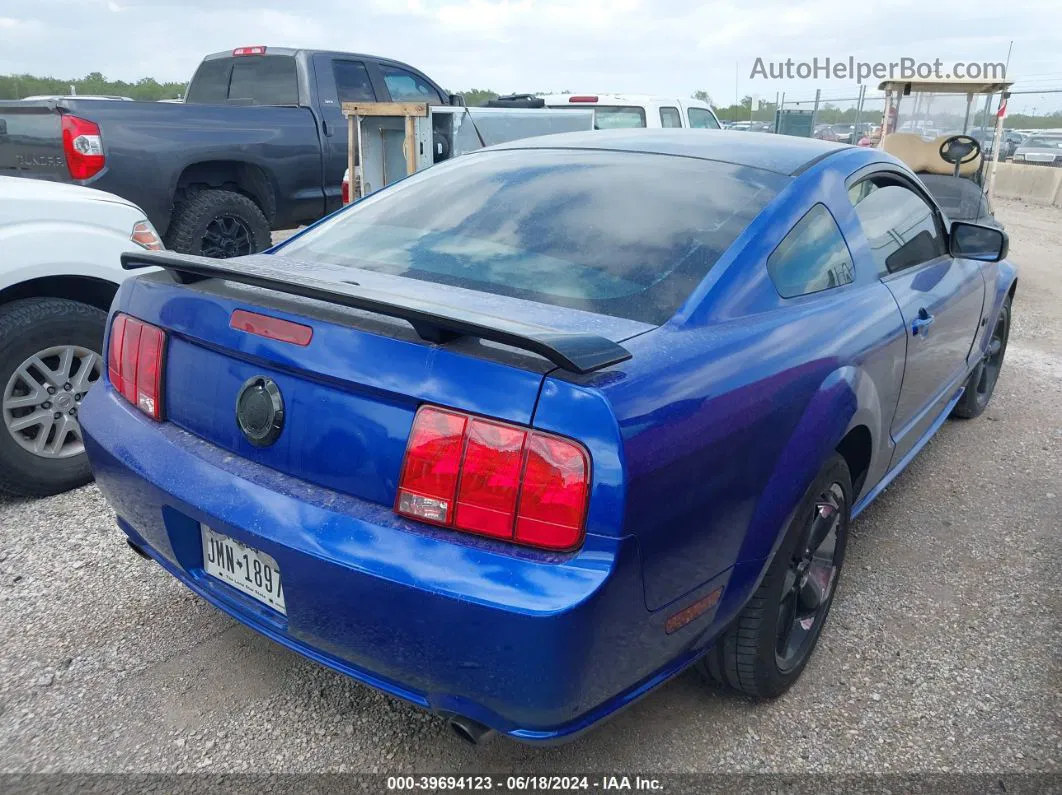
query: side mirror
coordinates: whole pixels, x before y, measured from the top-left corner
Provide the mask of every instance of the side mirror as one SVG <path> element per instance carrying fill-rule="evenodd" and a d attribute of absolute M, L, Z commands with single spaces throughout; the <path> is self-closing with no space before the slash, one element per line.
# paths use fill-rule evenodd
<path fill-rule="evenodd" d="M 1009 238 L 1003 230 L 988 226 L 955 220 L 951 225 L 949 237 L 949 249 L 952 257 L 988 262 L 997 262 L 1005 257 L 1009 250 Z"/>
<path fill-rule="evenodd" d="M 464 107 L 466 104 L 464 96 L 460 94 L 449 94 L 448 101 L 450 106 L 459 107 Z"/>

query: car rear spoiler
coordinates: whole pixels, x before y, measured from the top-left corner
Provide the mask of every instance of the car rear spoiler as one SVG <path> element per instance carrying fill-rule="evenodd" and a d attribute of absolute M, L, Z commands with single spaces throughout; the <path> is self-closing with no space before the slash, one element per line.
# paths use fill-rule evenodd
<path fill-rule="evenodd" d="M 170 271 L 180 283 L 187 284 L 213 278 L 255 286 L 407 320 L 420 337 L 439 344 L 463 336 L 474 336 L 538 354 L 564 370 L 580 374 L 589 373 L 632 358 L 630 352 L 616 342 L 595 334 L 564 332 L 376 289 L 363 287 L 353 283 L 316 278 L 306 269 L 271 267 L 256 261 L 242 260 L 238 263 L 170 252 L 129 252 L 121 255 L 122 266 L 126 271 L 155 266 Z M 297 265 L 289 260 L 283 260 L 285 266 Z"/>

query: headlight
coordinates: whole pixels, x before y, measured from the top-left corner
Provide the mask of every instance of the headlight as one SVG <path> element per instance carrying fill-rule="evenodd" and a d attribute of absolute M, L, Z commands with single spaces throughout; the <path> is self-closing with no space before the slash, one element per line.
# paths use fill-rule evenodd
<path fill-rule="evenodd" d="M 141 220 L 134 225 L 130 238 L 134 242 L 146 249 L 153 250 L 160 250 L 164 249 L 164 245 L 161 239 L 152 225 L 148 220 Z"/>

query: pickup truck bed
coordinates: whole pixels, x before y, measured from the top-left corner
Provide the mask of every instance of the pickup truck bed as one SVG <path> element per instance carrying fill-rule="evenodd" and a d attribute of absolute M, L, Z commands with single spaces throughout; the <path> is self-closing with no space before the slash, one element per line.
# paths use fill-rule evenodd
<path fill-rule="evenodd" d="M 373 56 L 332 52 L 259 47 L 246 47 L 206 56 L 192 79 L 185 103 L 121 102 L 72 98 L 0 102 L 0 174 L 82 184 L 113 193 L 140 205 L 173 250 L 219 257 L 253 253 L 269 246 L 270 231 L 316 220 L 339 207 L 347 151 L 346 126 L 340 109 L 343 101 L 414 101 L 448 105 L 453 99 L 425 75 L 405 64 Z"/>

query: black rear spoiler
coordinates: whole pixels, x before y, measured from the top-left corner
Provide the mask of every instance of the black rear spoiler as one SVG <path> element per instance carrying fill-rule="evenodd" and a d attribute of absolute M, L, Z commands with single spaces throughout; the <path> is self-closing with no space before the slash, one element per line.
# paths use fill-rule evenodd
<path fill-rule="evenodd" d="M 179 282 L 188 284 L 211 278 L 218 278 L 407 320 L 421 338 L 440 343 L 464 336 L 474 336 L 538 354 L 564 370 L 581 374 L 592 372 L 632 358 L 630 352 L 616 342 L 595 334 L 564 332 L 376 289 L 363 287 L 351 282 L 334 281 L 316 278 L 305 268 L 265 266 L 259 261 L 226 261 L 168 252 L 129 252 L 121 255 L 122 267 L 127 270 L 158 266 L 172 272 Z M 283 265 L 298 266 L 289 259 Z"/>

